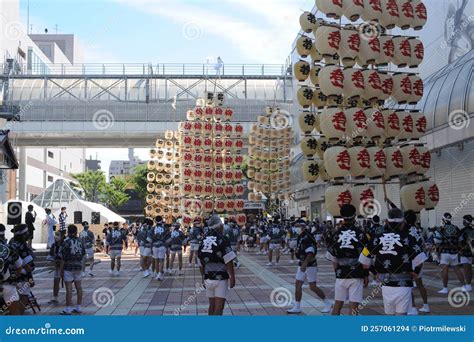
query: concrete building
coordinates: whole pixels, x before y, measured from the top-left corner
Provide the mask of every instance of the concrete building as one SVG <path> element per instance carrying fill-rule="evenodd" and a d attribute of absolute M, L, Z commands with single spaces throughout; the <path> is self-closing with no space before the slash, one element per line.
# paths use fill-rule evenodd
<path fill-rule="evenodd" d="M 474 90 L 473 86 L 474 40 L 474 22 L 472 18 L 474 3 L 451 0 L 442 1 L 426 0 L 428 20 L 423 30 L 414 32 L 395 30 L 388 33 L 419 36 L 425 47 L 424 61 L 418 70 L 424 81 L 424 98 L 415 106 L 407 106 L 408 109 L 420 109 L 428 118 L 427 134 L 423 139 L 432 153 L 431 169 L 427 175 L 438 185 L 440 192 L 440 202 L 434 211 L 422 211 L 420 218 L 424 227 L 439 225 L 444 212 L 451 212 L 457 225 L 461 225 L 463 215 L 474 213 L 474 180 L 473 176 L 474 164 L 472 156 L 474 149 L 474 126 L 471 122 L 474 116 Z M 324 201 L 325 188 L 329 185 L 320 181 L 310 185 L 303 181 L 301 166 L 304 159 L 298 146 L 294 150 L 295 156 L 292 167 L 292 179 L 294 190 L 293 199 L 287 204 L 287 214 L 298 216 L 305 212 L 311 219 L 318 217 L 322 219 L 330 218 L 326 211 Z M 400 207 L 400 184 L 396 181 L 386 185 L 387 197 Z M 376 198 L 381 205 L 381 216 L 386 218 L 387 208 L 384 202 L 384 192 L 382 186 L 373 184 Z M 462 120 L 457 124 L 451 118 L 457 113 L 461 113 Z M 299 59 L 293 46 L 290 59 L 294 61 Z M 301 135 L 297 122 L 294 122 L 298 143 Z M 297 116 L 301 108 L 295 103 L 293 113 Z M 294 92 L 298 86 L 294 83 Z"/>
<path fill-rule="evenodd" d="M 89 159 L 86 159 L 85 164 L 86 162 L 85 167 L 86 171 L 96 171 L 101 170 L 101 161 L 96 158 L 97 159 L 92 159 L 92 156 L 90 156 Z"/>
<path fill-rule="evenodd" d="M 136 166 L 143 162 L 135 156 L 133 148 L 128 148 L 128 160 L 112 160 L 110 164 L 109 171 L 109 179 L 119 176 L 123 176 L 132 174 Z"/>

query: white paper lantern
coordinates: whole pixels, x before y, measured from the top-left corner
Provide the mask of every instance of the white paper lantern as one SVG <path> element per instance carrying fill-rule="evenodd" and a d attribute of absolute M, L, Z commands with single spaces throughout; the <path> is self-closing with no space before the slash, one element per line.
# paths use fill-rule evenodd
<path fill-rule="evenodd" d="M 381 80 L 379 74 L 377 70 L 372 70 L 368 69 L 363 71 L 364 83 L 364 91 L 362 97 L 368 100 L 378 99 L 382 92 L 381 87 Z"/>
<path fill-rule="evenodd" d="M 400 132 L 397 138 L 400 141 L 411 140 L 413 136 L 414 128 L 414 124 L 413 117 L 411 112 L 403 111 L 397 111 L 397 114 L 399 118 L 400 122 Z"/>
<path fill-rule="evenodd" d="M 297 52 L 300 56 L 304 58 L 308 56 L 311 52 L 313 48 L 313 42 L 309 37 L 302 35 L 304 36 L 299 37 L 296 42 L 296 48 Z"/>
<path fill-rule="evenodd" d="M 431 153 L 427 147 L 423 146 L 418 146 L 418 150 L 420 155 L 419 164 L 418 174 L 422 175 L 426 174 L 429 170 L 431 165 Z"/>
<path fill-rule="evenodd" d="M 330 18 L 339 19 L 341 16 L 343 12 L 342 0 L 331 1 L 323 0 L 316 0 L 316 5 L 319 11 L 320 11 Z"/>
<path fill-rule="evenodd" d="M 402 205 L 404 210 L 412 210 L 416 212 L 420 212 L 424 208 L 426 204 L 426 194 L 422 183 L 415 183 L 406 185 L 401 188 L 400 193 Z"/>
<path fill-rule="evenodd" d="M 336 186 L 331 186 L 326 189 L 325 196 L 325 206 L 328 213 L 334 217 L 340 217 L 340 208 L 345 204 L 352 204 L 352 195 L 349 187 L 344 185 L 334 185 Z"/>
<path fill-rule="evenodd" d="M 392 36 L 385 35 L 381 35 L 379 38 L 380 46 L 380 52 L 377 59 L 376 60 L 376 64 L 381 65 L 386 65 L 392 62 L 392 61 L 394 57 L 394 52 L 395 48 Z"/>
<path fill-rule="evenodd" d="M 420 183 L 423 187 L 425 194 L 425 209 L 427 210 L 431 210 L 435 208 L 439 201 L 439 189 L 437 185 L 437 184 L 432 181 L 427 181 Z"/>
<path fill-rule="evenodd" d="M 420 152 L 417 146 L 413 145 L 407 145 L 399 147 L 401 152 L 402 152 L 404 168 L 404 173 L 409 175 L 410 174 L 416 174 L 420 172 L 421 170 L 420 165 Z"/>
<path fill-rule="evenodd" d="M 424 57 L 424 46 L 421 40 L 420 40 L 416 38 L 410 38 L 409 41 L 411 53 L 411 57 L 408 63 L 408 65 L 412 68 L 418 67 L 422 62 Z"/>
<path fill-rule="evenodd" d="M 327 105 L 328 100 L 327 96 L 323 94 L 320 90 L 314 90 L 316 91 L 312 92 L 312 103 L 315 107 L 319 109 L 322 108 Z"/>
<path fill-rule="evenodd" d="M 355 107 L 351 108 L 345 110 L 346 122 L 346 128 L 345 135 L 350 139 L 358 138 L 366 135 L 367 127 L 367 117 L 365 113 L 364 109 Z"/>
<path fill-rule="evenodd" d="M 313 98 L 313 90 L 310 88 L 306 86 L 302 86 L 298 88 L 297 95 L 298 103 L 304 108 L 311 106 Z"/>
<path fill-rule="evenodd" d="M 370 168 L 367 176 L 372 179 L 379 178 L 384 176 L 386 169 L 386 157 L 385 153 L 383 149 L 377 146 L 372 146 L 367 148 L 370 158 Z"/>
<path fill-rule="evenodd" d="M 392 62 L 400 68 L 402 68 L 408 65 L 411 59 L 412 52 L 409 37 L 401 36 L 396 36 L 392 38 L 394 45 L 394 56 Z"/>
<path fill-rule="evenodd" d="M 397 2 L 399 10 L 399 15 L 400 13 L 399 19 L 397 25 L 398 26 L 404 30 L 408 29 L 412 24 L 413 26 L 414 18 L 414 10 L 412 4 L 412 0 L 397 0 Z"/>
<path fill-rule="evenodd" d="M 413 0 L 412 5 L 414 12 L 414 19 L 411 25 L 415 30 L 421 30 L 425 24 L 427 20 L 427 11 L 426 7 L 422 1 L 420 0 Z"/>
<path fill-rule="evenodd" d="M 380 44 L 380 40 L 376 37 L 365 37 L 361 38 L 360 45 L 360 50 L 356 60 L 360 66 L 365 67 L 370 64 L 374 64 L 379 58 L 381 51 Z"/>
<path fill-rule="evenodd" d="M 423 113 L 417 112 L 412 112 L 411 114 L 413 118 L 413 124 L 414 122 L 413 131 L 413 139 L 419 139 L 425 135 L 426 133 L 427 121 L 426 117 Z"/>
<path fill-rule="evenodd" d="M 365 89 L 363 72 L 359 69 L 352 68 L 344 69 L 343 74 L 344 79 L 343 84 L 343 92 L 345 97 L 352 97 L 359 96 L 363 94 Z"/>
<path fill-rule="evenodd" d="M 350 157 L 350 176 L 357 178 L 363 178 L 369 172 L 370 166 L 370 156 L 368 151 L 365 147 L 361 146 L 354 146 L 348 149 Z"/>
<path fill-rule="evenodd" d="M 299 20 L 301 29 L 307 33 L 309 33 L 316 29 L 318 27 L 316 18 L 314 14 L 310 12 L 306 11 L 300 15 L 300 16 Z"/>
<path fill-rule="evenodd" d="M 303 176 L 305 181 L 310 183 L 314 183 L 317 179 L 319 174 L 319 165 L 317 161 L 304 161 L 302 166 Z"/>
<path fill-rule="evenodd" d="M 391 29 L 395 27 L 395 26 L 399 20 L 399 15 L 400 17 L 397 1 L 395 0 L 381 0 L 382 14 L 380 18 L 380 24 L 387 29 Z"/>
<path fill-rule="evenodd" d="M 328 175 L 324 165 L 324 161 L 323 160 L 319 160 L 318 162 L 319 168 L 319 176 L 321 180 L 321 181 L 326 182 L 330 180 L 330 179 L 329 175 Z"/>
<path fill-rule="evenodd" d="M 316 137 L 310 136 L 306 136 L 301 140 L 300 145 L 301 149 L 303 153 L 306 157 L 310 157 L 314 156 L 317 152 L 317 147 L 318 145 Z"/>
<path fill-rule="evenodd" d="M 335 55 L 338 51 L 340 46 L 341 36 L 340 32 L 340 28 L 337 26 L 322 25 L 316 30 L 315 35 L 315 45 L 316 49 L 322 56 L 329 55 Z"/>
<path fill-rule="evenodd" d="M 323 159 L 325 151 L 329 147 L 329 143 L 327 138 L 323 137 L 319 137 L 317 140 L 318 145 L 317 146 L 317 152 L 316 152 L 319 158 Z"/>
<path fill-rule="evenodd" d="M 412 84 L 411 79 L 409 74 L 403 73 L 399 73 L 392 76 L 393 84 L 392 99 L 399 104 L 403 104 L 407 102 L 411 98 L 412 94 Z"/>
<path fill-rule="evenodd" d="M 381 100 L 386 100 L 392 95 L 393 89 L 393 80 L 391 75 L 387 73 L 381 72 L 379 72 L 380 81 L 381 87 L 381 91 L 378 97 Z"/>
<path fill-rule="evenodd" d="M 350 155 L 347 149 L 343 147 L 339 146 L 335 146 L 327 149 L 324 153 L 324 162 L 325 168 L 328 174 L 332 178 L 343 178 L 349 176 L 351 168 L 351 160 Z"/>
<path fill-rule="evenodd" d="M 378 22 L 380 19 L 382 15 L 382 9 L 381 5 L 380 0 L 364 0 L 364 10 L 361 15 L 362 19 L 367 22 L 374 21 Z"/>
<path fill-rule="evenodd" d="M 353 22 L 358 20 L 363 12 L 364 10 L 364 1 L 362 0 L 344 0 L 342 1 L 343 7 L 343 15 L 351 21 Z"/>
<path fill-rule="evenodd" d="M 360 41 L 361 39 L 357 30 L 354 27 L 350 26 L 341 29 L 341 42 L 339 48 L 338 53 L 341 59 L 343 65 L 347 67 L 350 66 L 354 66 L 355 62 L 355 59 L 359 53 L 360 49 Z"/>
<path fill-rule="evenodd" d="M 301 111 L 298 118 L 299 126 L 301 130 L 304 134 L 310 134 L 314 129 L 316 121 L 316 115 L 308 111 Z M 249 135 L 249 140 L 251 137 L 251 135 Z"/>
<path fill-rule="evenodd" d="M 324 95 L 328 96 L 334 96 L 341 95 L 343 91 L 344 83 L 344 75 L 343 71 L 340 67 L 336 66 L 326 66 L 320 69 L 319 76 L 319 82 L 320 88 Z"/>
<path fill-rule="evenodd" d="M 328 107 L 322 111 L 320 118 L 320 124 L 321 130 L 323 134 L 327 139 L 332 140 L 340 140 L 343 136 L 346 131 L 346 126 L 347 120 L 343 109 L 336 107 Z"/>
<path fill-rule="evenodd" d="M 302 82 L 308 79 L 310 72 L 310 67 L 309 63 L 303 60 L 300 60 L 294 64 L 293 69 L 295 77 L 298 81 Z"/>
<path fill-rule="evenodd" d="M 319 65 L 312 65 L 310 69 L 309 76 L 311 83 L 315 86 L 319 86 L 319 73 L 321 69 L 321 66 Z"/>
<path fill-rule="evenodd" d="M 382 112 L 384 118 L 385 128 L 385 137 L 388 139 L 393 139 L 397 138 L 400 133 L 400 121 L 399 117 L 395 111 L 390 109 L 383 109 Z"/>
<path fill-rule="evenodd" d="M 383 115 L 381 111 L 377 109 L 373 108 L 365 109 L 365 113 L 367 118 L 367 131 L 366 136 L 371 140 L 383 138 L 385 135 L 385 124 Z"/>
<path fill-rule="evenodd" d="M 404 161 L 402 153 L 398 147 L 391 146 L 384 149 L 386 157 L 386 165 L 385 178 L 388 179 L 395 178 L 404 173 Z"/>
<path fill-rule="evenodd" d="M 407 100 L 409 104 L 415 104 L 420 101 L 423 96 L 424 89 L 423 80 L 417 75 L 410 75 L 409 77 L 411 82 L 412 90 L 411 94 L 408 98 Z"/>
<path fill-rule="evenodd" d="M 314 43 L 311 50 L 310 54 L 311 60 L 313 64 L 316 63 L 320 62 L 323 58 L 322 54 L 317 50 L 316 45 L 315 43 Z"/>
<path fill-rule="evenodd" d="M 352 204 L 356 209 L 356 214 L 361 215 L 365 217 L 374 215 L 378 210 L 378 205 L 375 199 L 375 195 L 373 189 L 368 186 L 364 185 L 356 185 L 351 189 L 352 199 Z"/>

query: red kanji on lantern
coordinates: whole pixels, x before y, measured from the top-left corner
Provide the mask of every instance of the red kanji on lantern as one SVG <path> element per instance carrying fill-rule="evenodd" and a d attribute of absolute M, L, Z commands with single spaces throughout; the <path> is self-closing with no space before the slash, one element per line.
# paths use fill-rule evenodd
<path fill-rule="evenodd" d="M 338 205 L 342 207 L 342 205 L 347 204 L 351 204 L 352 200 L 352 196 L 350 191 L 348 190 L 342 192 L 338 195 L 337 200 Z"/>
<path fill-rule="evenodd" d="M 337 156 L 336 161 L 341 170 L 350 170 L 350 155 L 348 151 L 347 150 L 343 150 L 345 151 L 341 151 Z"/>
<path fill-rule="evenodd" d="M 192 123 L 190 122 L 185 122 L 184 125 L 184 130 L 191 130 L 192 127 Z"/>
<path fill-rule="evenodd" d="M 205 170 L 204 173 L 204 178 L 209 180 L 210 179 L 211 179 L 213 174 L 212 170 Z"/>
<path fill-rule="evenodd" d="M 420 165 L 420 154 L 417 148 L 413 148 L 413 149 L 409 151 L 409 158 L 412 164 L 415 165 Z"/>
<path fill-rule="evenodd" d="M 242 133 L 243 131 L 243 126 L 239 124 L 238 123 L 235 127 L 235 132 L 238 133 Z"/>
<path fill-rule="evenodd" d="M 405 115 L 402 122 L 403 128 L 407 133 L 412 133 L 413 131 L 413 119 L 411 115 Z"/>
<path fill-rule="evenodd" d="M 214 146 L 217 148 L 222 148 L 223 146 L 223 141 L 220 139 L 216 139 L 214 142 Z"/>
<path fill-rule="evenodd" d="M 439 200 L 439 190 L 436 184 L 435 184 L 428 188 L 428 197 L 429 197 L 431 201 L 436 202 L 440 201 Z"/>
<path fill-rule="evenodd" d="M 391 158 L 392 162 L 395 168 L 403 168 L 403 156 L 400 150 L 396 150 L 392 153 Z"/>
<path fill-rule="evenodd" d="M 418 205 L 423 206 L 425 205 L 425 192 L 423 188 L 424 187 L 419 187 L 415 193 L 415 199 Z"/>
<path fill-rule="evenodd" d="M 388 0 L 386 4 L 386 9 L 389 15 L 393 17 L 399 17 L 399 13 L 397 4 L 396 0 Z"/>
<path fill-rule="evenodd" d="M 428 169 L 430 168 L 431 160 L 431 153 L 428 151 L 420 155 L 419 163 L 424 169 Z"/>
<path fill-rule="evenodd" d="M 233 186 L 231 185 L 229 185 L 224 188 L 224 193 L 227 195 L 232 195 L 234 191 Z"/>
<path fill-rule="evenodd" d="M 203 155 L 197 154 L 194 156 L 194 161 L 198 163 L 202 162 L 203 157 L 201 156 Z"/>
<path fill-rule="evenodd" d="M 368 82 L 372 88 L 377 90 L 380 89 L 381 89 L 381 81 L 378 72 L 375 71 L 370 74 L 369 73 Z"/>
<path fill-rule="evenodd" d="M 358 6 L 363 7 L 364 3 L 363 4 L 363 0 L 352 0 L 353 5 L 354 5 Z"/>
<path fill-rule="evenodd" d="M 215 109 L 215 114 L 217 115 L 221 115 L 223 112 L 222 108 L 218 107 L 216 108 Z"/>
<path fill-rule="evenodd" d="M 237 200 L 236 203 L 236 209 L 241 210 L 244 208 L 245 204 L 246 203 L 242 200 Z"/>
<path fill-rule="evenodd" d="M 234 172 L 234 179 L 238 181 L 238 180 L 242 180 L 240 179 L 244 176 L 243 175 L 242 171 L 238 170 Z"/>
<path fill-rule="evenodd" d="M 225 117 L 229 118 L 232 117 L 233 113 L 232 109 L 228 108 L 226 108 L 225 113 L 224 112 Z"/>
<path fill-rule="evenodd" d="M 224 163 L 228 164 L 232 164 L 233 161 L 233 157 L 231 155 L 227 155 L 224 159 Z"/>
<path fill-rule="evenodd" d="M 370 156 L 367 149 L 361 149 L 357 155 L 357 160 L 359 163 L 360 167 L 365 168 L 369 168 L 370 166 Z"/>
<path fill-rule="evenodd" d="M 221 164 L 223 163 L 223 159 L 222 155 L 216 155 L 214 159 L 214 163 L 217 164 Z"/>
<path fill-rule="evenodd" d="M 407 76 L 403 78 L 402 79 L 400 83 L 400 87 L 402 91 L 406 94 L 411 94 L 412 92 L 412 85 L 409 77 Z"/>
<path fill-rule="evenodd" d="M 411 47 L 408 39 L 404 39 L 406 40 L 402 40 L 399 45 L 400 51 L 403 56 L 410 57 L 411 55 Z"/>
<path fill-rule="evenodd" d="M 203 189 L 203 186 L 199 184 L 196 184 L 194 187 L 194 191 L 197 193 L 202 193 Z"/>
<path fill-rule="evenodd" d="M 390 128 L 394 130 L 400 130 L 400 124 L 398 115 L 395 113 L 393 113 L 388 116 L 388 123 Z"/>
<path fill-rule="evenodd" d="M 333 4 L 342 8 L 342 0 L 332 0 L 332 2 Z"/>
<path fill-rule="evenodd" d="M 386 56 L 390 58 L 393 58 L 394 56 L 394 44 L 392 39 L 387 39 L 389 40 L 385 41 L 382 48 L 385 55 Z"/>
<path fill-rule="evenodd" d="M 415 12 L 418 18 L 423 19 L 427 19 L 427 13 L 425 5 L 421 2 L 415 7 Z"/>
<path fill-rule="evenodd" d="M 346 120 L 346 118 L 343 111 L 341 111 L 335 113 L 332 118 L 332 124 L 333 122 L 334 129 L 344 132 L 345 132 Z"/>
<path fill-rule="evenodd" d="M 225 207 L 225 202 L 223 201 L 217 201 L 216 203 L 216 207 L 219 209 L 224 209 Z"/>
<path fill-rule="evenodd" d="M 198 169 L 194 170 L 194 177 L 197 178 L 201 178 L 202 176 L 202 171 Z"/>
<path fill-rule="evenodd" d="M 340 42 L 341 38 L 339 30 L 331 32 L 328 36 L 328 45 L 333 48 L 335 49 L 339 49 Z"/>
<path fill-rule="evenodd" d="M 200 107 L 196 107 L 194 111 L 196 116 L 202 116 L 203 114 L 203 109 Z"/>
<path fill-rule="evenodd" d="M 193 159 L 193 155 L 190 153 L 185 153 L 184 156 L 184 160 L 187 161 L 191 161 Z"/>
<path fill-rule="evenodd" d="M 224 177 L 224 173 L 222 171 L 218 170 L 216 172 L 215 170 L 214 177 L 216 179 L 222 179 Z"/>
<path fill-rule="evenodd" d="M 381 1 L 379 0 L 369 0 L 369 3 L 373 10 L 376 11 L 382 12 Z"/>
<path fill-rule="evenodd" d="M 213 201 L 209 200 L 206 200 L 204 203 L 204 205 L 205 209 L 212 210 L 213 208 Z"/>
<path fill-rule="evenodd" d="M 212 115 L 213 113 L 213 108 L 211 107 L 206 107 L 205 112 L 206 115 Z"/>
<path fill-rule="evenodd" d="M 213 139 L 207 138 L 205 139 L 204 140 L 204 146 L 208 147 L 212 147 L 212 140 Z"/>
<path fill-rule="evenodd" d="M 195 138 L 193 142 L 195 147 L 200 147 L 202 144 L 202 140 L 199 138 Z"/>
<path fill-rule="evenodd" d="M 244 192 L 244 188 L 241 184 L 237 184 L 239 185 L 236 185 L 234 190 L 236 194 L 240 195 Z"/>
<path fill-rule="evenodd" d="M 235 140 L 235 147 L 240 149 L 241 148 L 243 147 L 243 141 L 242 139 L 239 139 Z"/>
<path fill-rule="evenodd" d="M 384 151 L 382 150 L 378 150 L 374 155 L 374 159 L 376 167 L 381 169 L 385 169 L 386 167 L 386 156 Z"/>
<path fill-rule="evenodd" d="M 226 124 L 224 130 L 225 128 L 225 132 L 230 133 L 233 131 L 233 126 L 230 124 Z"/>
<path fill-rule="evenodd" d="M 417 59 L 423 59 L 424 55 L 424 47 L 422 43 L 420 42 L 415 46 L 414 51 L 415 55 Z"/>
<path fill-rule="evenodd" d="M 372 119 L 374 123 L 377 128 L 384 129 L 385 127 L 384 120 L 383 116 L 381 112 L 377 110 L 374 110 L 372 114 Z"/>
<path fill-rule="evenodd" d="M 362 110 L 357 110 L 359 111 L 355 112 L 352 119 L 358 129 L 367 129 L 367 118 L 364 111 Z"/>
<path fill-rule="evenodd" d="M 243 156 L 239 155 L 235 156 L 235 163 L 237 164 L 241 164 L 243 161 Z"/>
<path fill-rule="evenodd" d="M 354 87 L 357 88 L 364 89 L 364 80 L 362 71 L 358 70 L 352 73 L 352 82 Z"/>
<path fill-rule="evenodd" d="M 354 51 L 359 52 L 360 48 L 360 37 L 358 33 L 353 33 L 355 34 L 351 34 L 347 39 L 347 45 L 349 48 L 350 49 Z"/>
<path fill-rule="evenodd" d="M 369 46 L 372 51 L 378 53 L 380 52 L 380 43 L 379 39 L 375 37 L 375 38 L 370 39 L 368 43 Z"/>
<path fill-rule="evenodd" d="M 410 1 L 406 1 L 402 4 L 401 9 L 404 15 L 408 18 L 414 18 L 413 8 Z"/>
<path fill-rule="evenodd" d="M 365 202 L 364 206 L 366 206 L 370 203 L 366 203 L 370 201 L 367 200 L 373 200 L 374 198 L 374 194 L 372 190 L 373 189 L 368 188 L 360 193 L 360 198 L 359 196 L 360 201 L 364 203 Z"/>
<path fill-rule="evenodd" d="M 194 124 L 194 128 L 196 131 L 200 131 L 202 129 L 202 125 L 201 122 L 195 122 Z"/>
<path fill-rule="evenodd" d="M 213 191 L 213 186 L 209 184 L 208 184 L 204 186 L 204 192 L 207 193 L 212 193 Z"/>
<path fill-rule="evenodd" d="M 329 77 L 333 86 L 336 87 L 343 89 L 343 81 L 344 80 L 343 71 L 339 68 L 337 68 L 330 73 Z"/>
<path fill-rule="evenodd" d="M 427 124 L 427 121 L 426 116 L 422 115 L 424 116 L 419 117 L 416 122 L 416 130 L 421 133 L 425 133 Z"/>
<path fill-rule="evenodd" d="M 215 186 L 215 193 L 220 195 L 224 193 L 224 187 L 222 186 Z"/>
<path fill-rule="evenodd" d="M 225 142 L 225 147 L 228 148 L 232 148 L 233 144 L 233 141 L 229 139 L 226 139 Z"/>
<path fill-rule="evenodd" d="M 390 77 L 388 77 L 384 79 L 381 84 L 381 89 L 383 93 L 387 95 L 391 95 L 393 90 L 393 79 Z"/>
<path fill-rule="evenodd" d="M 418 96 L 422 96 L 423 94 L 423 81 L 420 79 L 416 79 L 412 86 L 412 87 L 414 94 Z"/>
<path fill-rule="evenodd" d="M 184 175 L 188 177 L 191 177 L 192 173 L 192 170 L 190 169 L 185 169 L 184 171 Z"/>

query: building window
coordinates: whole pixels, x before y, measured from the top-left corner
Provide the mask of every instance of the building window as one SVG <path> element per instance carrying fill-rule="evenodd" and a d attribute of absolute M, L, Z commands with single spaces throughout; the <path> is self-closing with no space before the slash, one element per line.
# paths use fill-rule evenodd
<path fill-rule="evenodd" d="M 47 177 L 48 181 L 49 182 L 53 182 L 54 180 L 53 176 L 49 176 Z"/>
<path fill-rule="evenodd" d="M 48 151 L 48 157 L 50 158 L 54 158 L 54 153 L 50 151 Z"/>

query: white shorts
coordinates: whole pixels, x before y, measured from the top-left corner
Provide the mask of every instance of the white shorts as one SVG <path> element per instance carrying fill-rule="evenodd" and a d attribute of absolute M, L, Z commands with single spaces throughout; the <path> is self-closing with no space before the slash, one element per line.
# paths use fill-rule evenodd
<path fill-rule="evenodd" d="M 149 247 L 140 246 L 140 255 L 143 257 L 149 257 L 151 254 L 151 248 Z"/>
<path fill-rule="evenodd" d="M 2 284 L 3 290 L 3 299 L 4 301 L 7 305 L 11 303 L 15 302 L 19 300 L 19 295 L 17 289 L 15 285 L 8 284 L 4 284 L 3 286 Z"/>
<path fill-rule="evenodd" d="M 115 259 L 113 258 L 121 257 L 122 255 L 122 250 L 112 250 L 112 248 L 109 252 L 110 258 Z"/>
<path fill-rule="evenodd" d="M 248 240 L 248 235 L 242 235 L 242 241 L 245 242 Z"/>
<path fill-rule="evenodd" d="M 93 258 L 94 256 L 94 252 L 93 248 L 88 248 L 90 249 L 86 249 L 86 258 L 89 259 Z"/>
<path fill-rule="evenodd" d="M 473 261 L 472 257 L 467 257 L 461 256 L 460 259 L 460 264 L 472 264 L 472 259 Z"/>
<path fill-rule="evenodd" d="M 290 239 L 288 243 L 288 247 L 291 249 L 295 249 L 297 246 L 297 240 L 291 239 Z"/>
<path fill-rule="evenodd" d="M 269 249 L 272 250 L 280 250 L 281 246 L 281 244 L 275 243 L 270 243 L 269 245 Z"/>
<path fill-rule="evenodd" d="M 267 237 L 261 237 L 260 239 L 260 243 L 267 243 L 270 239 Z"/>
<path fill-rule="evenodd" d="M 412 304 L 412 296 L 411 298 L 412 288 L 410 287 L 398 287 L 382 286 L 382 292 L 384 307 L 385 314 L 389 315 L 400 314 L 406 314 L 411 306 Z"/>
<path fill-rule="evenodd" d="M 82 271 L 64 271 L 64 280 L 65 282 L 80 281 L 82 280 Z"/>
<path fill-rule="evenodd" d="M 166 251 L 166 247 L 162 246 L 163 247 L 154 247 L 152 248 L 153 254 L 153 258 L 156 259 L 165 259 Z"/>
<path fill-rule="evenodd" d="M 459 265 L 459 261 L 458 254 L 455 254 L 441 253 L 440 258 L 440 265 L 444 265 L 455 266 Z"/>
<path fill-rule="evenodd" d="M 349 300 L 351 302 L 358 303 L 362 303 L 363 299 L 363 279 L 359 278 L 355 278 L 351 279 L 336 279 L 335 286 L 335 293 L 334 297 L 336 301 L 345 301 Z"/>
<path fill-rule="evenodd" d="M 200 244 L 198 243 L 191 243 L 190 246 L 190 250 L 193 251 L 198 251 L 199 249 Z"/>
<path fill-rule="evenodd" d="M 205 281 L 206 287 L 206 294 L 208 298 L 212 298 L 216 297 L 221 298 L 226 298 L 227 295 L 229 290 L 228 280 L 209 280 L 209 279 Z"/>
<path fill-rule="evenodd" d="M 174 250 L 176 251 L 170 250 L 170 255 L 176 255 L 174 254 L 181 255 L 182 255 L 182 249 L 180 250 Z"/>
<path fill-rule="evenodd" d="M 303 281 L 307 280 L 309 284 L 310 283 L 315 283 L 317 280 L 317 268 L 318 267 L 314 266 L 312 267 L 308 267 L 306 268 L 306 272 L 302 272 L 300 267 L 299 266 L 295 277 L 296 280 L 305 282 Z"/>

